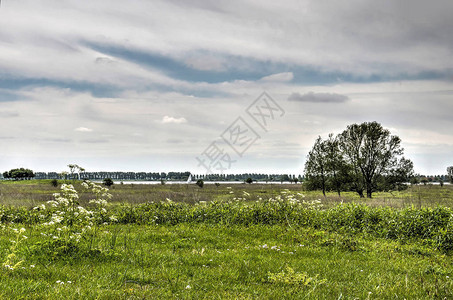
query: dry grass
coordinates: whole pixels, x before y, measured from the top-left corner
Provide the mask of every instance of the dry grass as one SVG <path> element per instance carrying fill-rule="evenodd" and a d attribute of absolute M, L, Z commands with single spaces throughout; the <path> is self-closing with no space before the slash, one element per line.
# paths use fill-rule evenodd
<path fill-rule="evenodd" d="M 285 190 L 302 193 L 306 200 L 321 200 L 325 207 L 331 207 L 341 202 L 345 203 L 354 202 L 365 203 L 372 207 L 387 206 L 395 208 L 416 207 L 433 207 L 440 206 L 453 207 L 453 185 L 428 185 L 410 186 L 407 190 L 399 192 L 384 192 L 374 193 L 372 199 L 360 199 L 356 193 L 350 192 L 343 192 L 340 197 L 334 192 L 330 192 L 324 197 L 320 191 L 304 191 L 301 184 L 232 184 L 222 183 L 217 186 L 213 184 L 205 184 L 202 189 L 194 184 L 129 184 L 117 184 L 111 187 L 112 198 L 111 202 L 136 204 L 163 201 L 167 199 L 177 202 L 182 202 L 191 204 L 201 201 L 227 201 L 237 197 L 249 201 L 253 201 L 275 197 Z M 8 206 L 21 206 L 32 207 L 53 199 L 53 193 L 59 192 L 59 187 L 53 187 L 50 182 L 41 180 L 28 182 L 0 182 L 0 204 Z M 80 193 L 80 204 L 86 204 L 91 199 L 92 195 L 88 193 Z M 82 191 L 80 184 L 76 182 L 75 186 L 78 191 Z M 244 191 L 251 195 L 244 197 Z"/>

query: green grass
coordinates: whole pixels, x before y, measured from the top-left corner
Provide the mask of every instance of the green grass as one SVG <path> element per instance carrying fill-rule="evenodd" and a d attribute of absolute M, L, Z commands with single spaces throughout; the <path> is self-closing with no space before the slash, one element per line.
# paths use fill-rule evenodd
<path fill-rule="evenodd" d="M 40 231 L 29 227 L 29 237 L 22 245 L 23 269 L 12 271 L 2 270 L 0 280 L 0 298 L 48 299 L 134 299 L 138 298 L 229 299 L 296 299 L 366 299 L 420 299 L 453 297 L 452 275 L 453 276 L 452 258 L 416 242 L 404 244 L 383 239 L 370 239 L 359 235 L 349 236 L 306 228 L 292 229 L 285 226 L 231 226 L 196 224 L 182 224 L 175 226 L 150 226 L 120 225 L 100 227 L 90 251 L 83 249 L 63 257 L 53 257 L 47 253 L 37 253 L 28 249 L 41 240 Z M 288 266 L 296 273 L 305 274 L 316 280 L 305 286 L 299 283 L 271 282 L 269 274 L 284 273 Z M 1 239 L 2 249 L 1 256 L 5 256 L 5 247 L 13 236 L 9 234 L 3 234 Z"/>
<path fill-rule="evenodd" d="M 194 185 L 116 185 L 111 190 L 113 197 L 107 213 L 90 227 L 74 225 L 70 232 L 80 232 L 84 227 L 79 243 L 60 234 L 63 225 L 44 226 L 54 211 L 39 211 L 30 208 L 52 199 L 52 194 L 60 191 L 46 182 L 0 183 L 0 299 L 296 299 L 453 299 L 453 231 L 452 186 L 422 186 L 395 193 L 377 193 L 373 199 L 360 199 L 352 193 L 344 193 L 341 198 L 330 192 L 325 199 L 320 192 L 301 191 L 301 185 L 206 185 L 202 190 Z M 321 199 L 323 206 L 301 203 L 295 204 L 288 200 L 268 201 L 292 193 L 305 202 Z M 88 193 L 81 193 L 80 203 L 85 206 L 92 195 Z M 12 230 L 25 227 L 26 231 L 20 234 Z M 13 265 L 23 261 L 12 270 L 3 264 Z M 114 216 L 118 221 L 110 221 L 109 216 Z"/>

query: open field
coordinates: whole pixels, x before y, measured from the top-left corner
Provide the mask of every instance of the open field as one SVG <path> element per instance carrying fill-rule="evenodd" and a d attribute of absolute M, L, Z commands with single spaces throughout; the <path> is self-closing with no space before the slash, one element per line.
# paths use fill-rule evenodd
<path fill-rule="evenodd" d="M 302 191 L 302 184 L 226 184 L 220 183 L 220 185 L 207 184 L 201 189 L 194 184 L 167 184 L 163 185 L 133 184 L 117 184 L 111 187 L 110 191 L 113 196 L 111 203 L 123 203 L 136 204 L 162 201 L 168 198 L 176 202 L 182 202 L 192 204 L 202 201 L 226 201 L 241 197 L 247 201 L 254 201 L 274 197 L 278 195 L 284 190 L 303 193 L 306 200 L 321 200 L 324 205 L 329 207 L 341 203 L 358 202 L 373 206 L 383 206 L 401 208 L 414 206 L 419 207 L 435 207 L 439 205 L 447 207 L 453 207 L 453 185 L 446 185 L 442 187 L 438 185 L 424 185 L 410 186 L 407 190 L 399 192 L 382 192 L 374 193 L 372 199 L 360 199 L 356 193 L 350 192 L 343 192 L 340 197 L 334 192 L 328 192 L 325 199 L 320 191 Z M 0 181 L 0 204 L 7 205 L 32 207 L 53 199 L 53 193 L 59 192 L 59 187 L 54 187 L 50 184 L 50 180 L 33 180 L 29 181 Z M 82 205 L 86 203 L 91 195 L 82 193 L 80 197 Z M 80 190 L 80 183 L 75 182 L 75 188 Z M 244 191 L 251 195 L 244 198 Z M 73 183 L 71 180 L 66 183 Z"/>
<path fill-rule="evenodd" d="M 105 210 L 87 202 L 94 194 L 82 191 L 80 184 L 76 183 L 81 205 L 91 209 L 91 214 L 75 214 L 70 205 L 51 208 L 46 201 L 55 199 L 51 194 L 61 191 L 46 181 L 0 182 L 0 298 L 51 299 L 283 299 L 453 299 L 453 186 L 418 186 L 400 193 L 379 193 L 372 199 L 361 199 L 348 192 L 340 198 L 331 192 L 325 200 L 320 193 L 301 191 L 301 185 L 206 185 L 202 190 L 194 185 L 116 185 L 110 190 L 113 196 Z M 32 209 L 40 204 L 46 204 L 46 208 Z"/>

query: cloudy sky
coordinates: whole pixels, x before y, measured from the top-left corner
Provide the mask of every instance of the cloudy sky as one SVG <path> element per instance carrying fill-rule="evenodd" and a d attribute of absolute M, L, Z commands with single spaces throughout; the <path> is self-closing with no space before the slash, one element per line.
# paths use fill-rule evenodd
<path fill-rule="evenodd" d="M 341 132 L 348 124 L 376 120 L 402 139 L 405 155 L 414 161 L 416 172 L 427 174 L 445 174 L 447 166 L 453 165 L 453 34 L 453 1 L 386 0 L 300 1 L 234 0 L 230 1 L 176 0 L 85 1 L 75 0 L 2 0 L 0 8 L 0 171 L 22 166 L 38 171 L 63 171 L 68 163 L 76 163 L 91 171 L 206 171 L 201 161 L 210 162 L 213 169 L 223 166 L 225 173 L 255 172 L 301 174 L 307 154 L 317 136 Z M 270 97 L 266 102 L 279 110 L 267 110 L 267 125 L 263 127 L 246 111 L 260 103 L 255 101 L 265 90 Z M 231 133 L 236 130 L 250 134 L 233 140 Z M 241 150 L 231 148 L 242 140 Z"/>

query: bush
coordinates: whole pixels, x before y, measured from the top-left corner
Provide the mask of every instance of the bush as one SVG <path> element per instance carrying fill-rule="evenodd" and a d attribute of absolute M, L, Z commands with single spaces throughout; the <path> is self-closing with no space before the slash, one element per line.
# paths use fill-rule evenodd
<path fill-rule="evenodd" d="M 196 183 L 197 186 L 201 188 L 203 188 L 204 185 L 204 181 L 202 179 L 198 179 Z"/>
<path fill-rule="evenodd" d="M 114 183 L 112 179 L 110 178 L 106 178 L 103 180 L 103 184 L 108 187 L 112 186 Z"/>

